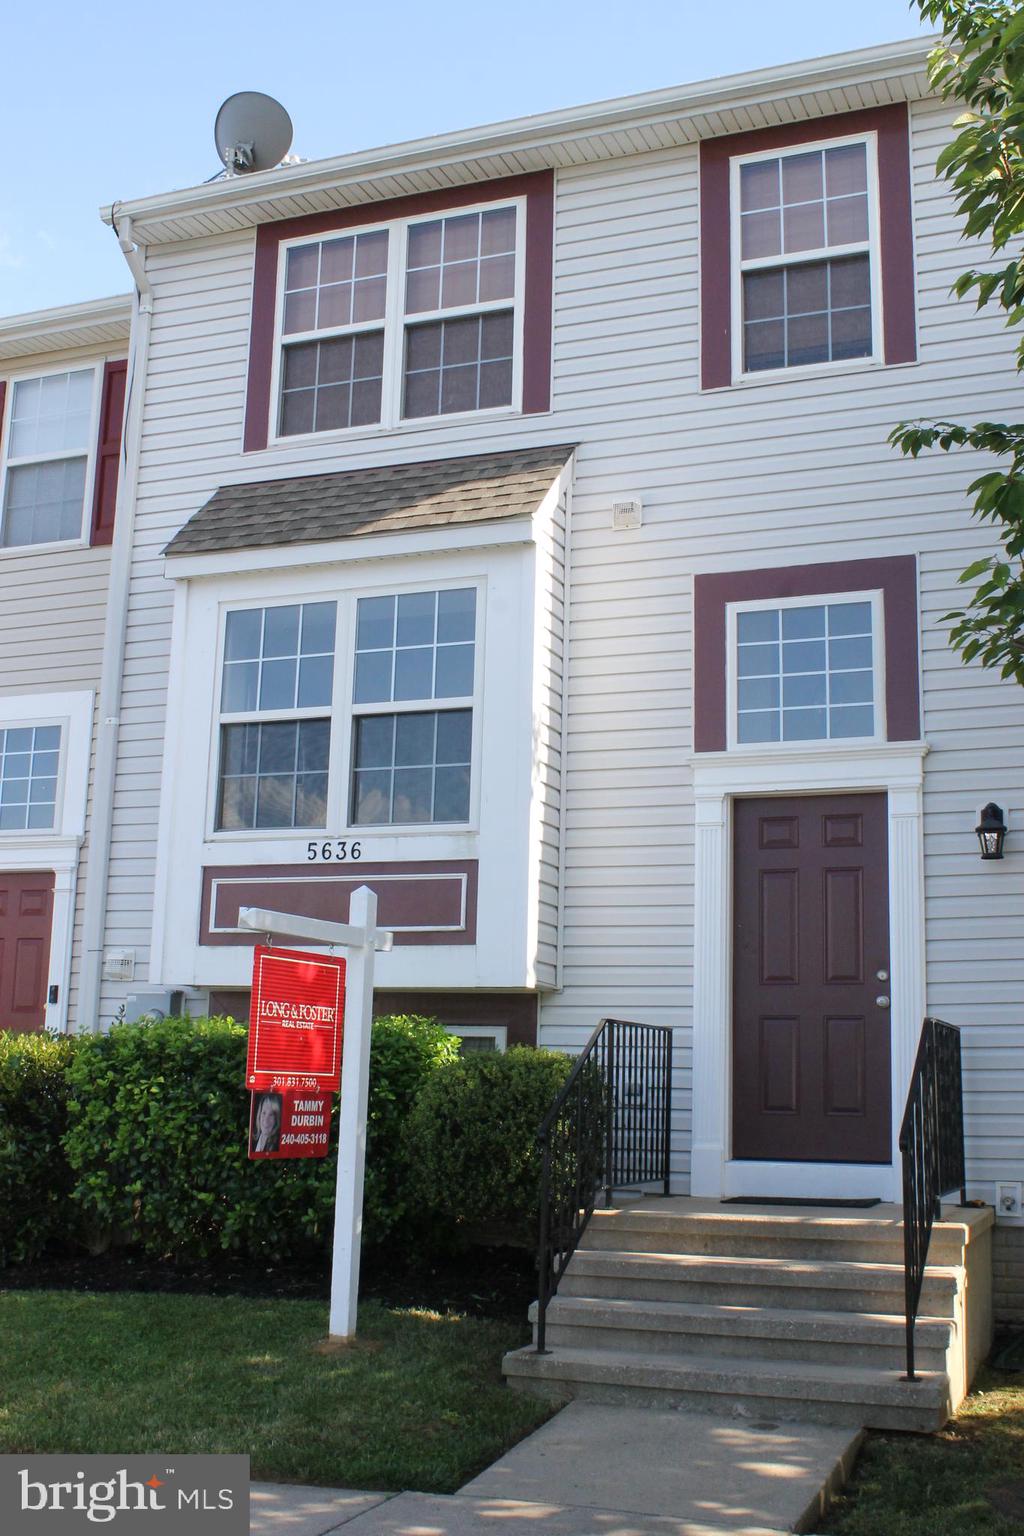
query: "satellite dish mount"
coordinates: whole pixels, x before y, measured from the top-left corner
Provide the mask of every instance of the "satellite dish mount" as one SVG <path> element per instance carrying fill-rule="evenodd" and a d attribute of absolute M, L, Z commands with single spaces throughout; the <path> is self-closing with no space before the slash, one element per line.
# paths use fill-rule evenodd
<path fill-rule="evenodd" d="M 285 108 L 272 97 L 258 92 L 239 92 L 226 99 L 218 111 L 215 124 L 215 141 L 218 155 L 228 175 L 240 175 L 271 169 L 280 164 L 291 148 L 293 129 L 291 120 Z"/>

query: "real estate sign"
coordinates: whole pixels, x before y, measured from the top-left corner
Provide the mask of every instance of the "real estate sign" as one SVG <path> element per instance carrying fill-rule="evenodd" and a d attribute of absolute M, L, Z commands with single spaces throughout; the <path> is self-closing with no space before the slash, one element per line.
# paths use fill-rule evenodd
<path fill-rule="evenodd" d="M 262 946 L 255 947 L 245 1086 L 256 1093 L 302 1090 L 305 1095 L 333 1093 L 339 1089 L 342 1057 L 346 964 L 344 958 Z"/>

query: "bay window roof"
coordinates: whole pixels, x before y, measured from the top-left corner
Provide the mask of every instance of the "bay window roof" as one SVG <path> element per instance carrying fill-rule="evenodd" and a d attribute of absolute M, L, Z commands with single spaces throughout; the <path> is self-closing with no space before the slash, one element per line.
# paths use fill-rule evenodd
<path fill-rule="evenodd" d="M 419 529 L 482 523 L 533 515 L 575 449 L 564 444 L 225 486 L 220 487 L 168 544 L 164 554 L 174 556 L 306 543 Z"/>

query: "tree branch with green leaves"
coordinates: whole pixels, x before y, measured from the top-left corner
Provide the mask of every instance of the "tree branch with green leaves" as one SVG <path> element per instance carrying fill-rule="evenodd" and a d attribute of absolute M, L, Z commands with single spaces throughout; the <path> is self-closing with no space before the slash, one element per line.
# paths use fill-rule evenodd
<path fill-rule="evenodd" d="M 969 270 L 960 275 L 951 290 L 961 299 L 973 294 L 977 310 L 994 303 L 1004 310 L 1009 328 L 1024 327 L 1024 250 L 1019 249 L 1024 233 L 1024 4 L 982 0 L 915 0 L 923 19 L 939 26 L 945 37 L 929 58 L 930 83 L 945 99 L 962 103 L 967 109 L 955 120 L 956 136 L 939 155 L 935 169 L 951 184 L 966 237 L 987 239 L 995 257 L 1005 250 L 1012 258 L 998 270 Z M 940 421 L 901 424 L 889 435 L 890 444 L 914 458 L 924 449 L 971 448 L 1009 461 L 1007 467 L 986 471 L 968 486 L 976 518 L 994 524 L 1002 551 L 971 563 L 958 580 L 966 585 L 978 582 L 965 606 L 944 616 L 951 625 L 950 642 L 965 663 L 975 659 L 1024 685 L 1024 425 L 982 421 L 972 426 Z M 1018 372 L 1024 370 L 1024 334 L 1015 351 Z"/>

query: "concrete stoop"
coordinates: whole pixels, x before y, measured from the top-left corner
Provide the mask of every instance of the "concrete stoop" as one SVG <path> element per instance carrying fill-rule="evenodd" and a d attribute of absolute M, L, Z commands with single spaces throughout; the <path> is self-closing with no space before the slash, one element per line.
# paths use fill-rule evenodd
<path fill-rule="evenodd" d="M 991 1210 L 948 1207 L 934 1230 L 915 1337 L 918 1381 L 906 1383 L 901 1211 L 891 1205 L 852 1215 L 825 1208 L 767 1208 L 676 1198 L 643 1200 L 596 1212 L 547 1312 L 547 1353 L 540 1357 L 531 1346 L 506 1355 L 503 1369 L 511 1386 L 553 1400 L 577 1398 L 763 1419 L 920 1431 L 936 1430 L 955 1412 L 991 1342 Z"/>

